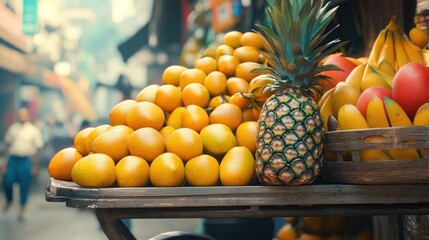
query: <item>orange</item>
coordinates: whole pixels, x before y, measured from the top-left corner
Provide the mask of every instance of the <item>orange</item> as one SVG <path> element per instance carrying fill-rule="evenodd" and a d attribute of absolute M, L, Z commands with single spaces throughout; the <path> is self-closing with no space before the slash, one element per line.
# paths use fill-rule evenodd
<path fill-rule="evenodd" d="M 254 32 L 244 32 L 240 40 L 240 43 L 244 46 L 248 46 L 253 47 L 258 49 L 262 49 L 263 47 L 263 43 L 258 34 Z"/>
<path fill-rule="evenodd" d="M 161 133 L 164 139 L 164 142 L 165 144 L 167 140 L 170 135 L 175 129 L 174 127 L 170 126 L 166 126 L 164 127 L 158 132 Z"/>
<path fill-rule="evenodd" d="M 241 62 L 252 62 L 256 63 L 259 62 L 260 58 L 260 51 L 255 48 L 247 46 L 241 46 L 243 47 L 236 48 L 233 53 L 233 56 L 237 57 L 240 61 Z"/>
<path fill-rule="evenodd" d="M 216 47 L 215 43 L 211 43 L 213 44 L 209 44 L 209 45 L 204 51 L 204 52 L 203 56 L 207 56 L 210 57 L 215 58 L 216 48 Z"/>
<path fill-rule="evenodd" d="M 130 134 L 127 130 L 123 129 L 110 129 L 96 137 L 92 143 L 92 153 L 103 153 L 111 157 L 116 163 L 122 158 L 130 154 L 126 143 L 128 138 Z"/>
<path fill-rule="evenodd" d="M 181 117 L 181 123 L 182 127 L 189 128 L 190 128 L 198 132 L 200 132 L 202 128 L 203 128 L 209 124 L 209 117 L 206 111 L 201 107 L 197 105 L 189 105 L 183 110 L 180 117 Z"/>
<path fill-rule="evenodd" d="M 253 110 L 252 108 L 248 108 L 244 110 L 243 111 L 243 122 L 251 121 L 255 121 L 258 120 L 258 119 L 254 117 Z"/>
<path fill-rule="evenodd" d="M 111 128 L 111 126 L 107 124 L 103 124 L 94 128 L 88 135 L 85 140 L 85 149 L 87 154 L 91 153 L 92 151 L 92 144 L 95 138 L 99 136 L 101 134 L 105 132 L 109 129 Z"/>
<path fill-rule="evenodd" d="M 120 102 L 115 105 L 111 110 L 109 115 L 109 119 L 110 123 L 112 126 L 119 125 L 126 125 L 127 117 L 127 115 L 131 108 L 137 103 L 135 100 L 128 99 Z"/>
<path fill-rule="evenodd" d="M 249 82 L 248 82 L 242 78 L 236 77 L 230 77 L 227 81 L 227 91 L 229 95 L 233 95 L 236 93 L 242 92 L 243 93 L 247 93 L 249 90 Z"/>
<path fill-rule="evenodd" d="M 126 156 L 119 161 L 115 167 L 116 179 L 119 187 L 142 187 L 146 185 L 149 181 L 149 165 L 145 159 L 135 156 Z"/>
<path fill-rule="evenodd" d="M 237 146 L 230 149 L 222 159 L 220 163 L 220 180 L 222 185 L 229 186 L 242 186 L 250 184 L 254 176 L 255 170 L 255 160 L 252 153 L 245 147 Z"/>
<path fill-rule="evenodd" d="M 161 133 L 154 129 L 149 127 L 145 127 L 139 129 L 135 131 L 130 135 L 126 141 L 129 151 L 131 154 L 142 158 L 151 163 L 154 159 L 165 151 L 164 137 Z"/>
<path fill-rule="evenodd" d="M 187 183 L 193 186 L 213 186 L 217 184 L 219 180 L 219 164 L 217 160 L 213 157 L 209 155 L 204 154 L 193 158 L 188 161 L 185 166 L 185 176 Z"/>
<path fill-rule="evenodd" d="M 213 71 L 207 75 L 204 81 L 204 85 L 207 89 L 212 97 L 217 96 L 225 92 L 226 90 L 226 83 L 227 79 L 224 73 L 217 71 Z"/>
<path fill-rule="evenodd" d="M 183 88 L 182 93 L 182 98 L 183 104 L 184 106 L 193 105 L 197 105 L 204 108 L 208 106 L 210 99 L 210 94 L 208 90 L 203 84 L 199 83 L 192 83 Z"/>
<path fill-rule="evenodd" d="M 181 89 L 173 85 L 167 84 L 169 85 L 162 85 L 158 90 L 155 99 L 155 104 L 159 106 L 164 112 L 171 112 L 178 107 L 182 106 L 182 94 Z"/>
<path fill-rule="evenodd" d="M 219 45 L 216 49 L 215 54 L 215 59 L 218 60 L 221 56 L 226 55 L 232 55 L 234 50 L 233 48 L 227 45 L 221 44 L 223 45 Z"/>
<path fill-rule="evenodd" d="M 207 57 L 203 57 L 197 60 L 196 61 L 195 68 L 202 70 L 206 74 L 208 74 L 212 72 L 217 70 L 217 62 L 214 58 L 206 56 Z"/>
<path fill-rule="evenodd" d="M 221 123 L 227 126 L 233 131 L 235 131 L 238 126 L 242 123 L 243 118 L 243 114 L 241 109 L 237 106 L 233 104 L 229 103 L 224 103 L 215 108 L 209 115 L 210 123 L 211 124 L 217 123 Z"/>
<path fill-rule="evenodd" d="M 235 49 L 236 48 L 240 47 L 242 45 L 241 42 L 241 38 L 243 34 L 241 32 L 237 31 L 229 31 L 231 32 L 227 32 L 224 36 L 224 44 L 229 46 Z"/>
<path fill-rule="evenodd" d="M 297 234 L 292 225 L 293 224 L 287 223 L 280 228 L 276 234 L 277 239 L 280 240 L 296 240 Z"/>
<path fill-rule="evenodd" d="M 248 121 L 239 125 L 239 126 L 236 131 L 236 135 L 237 143 L 238 146 L 243 146 L 249 149 L 249 151 L 253 154 L 255 153 L 256 149 L 256 142 L 258 134 L 258 122 L 256 121 Z"/>
<path fill-rule="evenodd" d="M 137 102 L 147 101 L 152 102 L 154 103 L 156 94 L 160 86 L 157 84 L 153 84 L 149 85 L 144 88 L 137 94 L 136 99 Z"/>
<path fill-rule="evenodd" d="M 215 108 L 221 104 L 226 103 L 229 101 L 230 97 L 229 95 L 219 95 L 214 97 L 210 100 L 209 105 L 210 110 Z"/>
<path fill-rule="evenodd" d="M 71 175 L 74 182 L 80 186 L 85 187 L 99 188 L 112 186 L 116 182 L 115 163 L 112 158 L 105 154 L 100 153 L 96 153 L 84 157 L 77 162 L 75 164 L 72 169 Z"/>
<path fill-rule="evenodd" d="M 51 159 L 48 166 L 48 172 L 50 177 L 57 179 L 66 181 L 70 181 L 72 180 L 71 176 L 71 172 L 74 165 L 74 164 L 82 158 L 82 155 L 74 148 L 66 148 L 57 152 Z"/>
<path fill-rule="evenodd" d="M 182 127 L 181 118 L 181 114 L 184 109 L 184 107 L 178 107 L 170 114 L 169 115 L 167 119 L 166 124 L 168 126 L 170 126 L 176 129 L 180 128 Z"/>
<path fill-rule="evenodd" d="M 236 92 L 238 93 L 233 94 L 230 98 L 228 102 L 238 106 L 239 107 L 244 111 L 246 109 L 247 109 L 250 104 L 250 100 L 249 99 L 244 97 L 244 95 L 240 92 Z"/>
<path fill-rule="evenodd" d="M 234 76 L 237 67 L 240 63 L 239 59 L 237 57 L 229 55 L 223 55 L 219 57 L 218 62 L 218 69 L 221 73 L 222 72 L 228 77 Z"/>
<path fill-rule="evenodd" d="M 182 72 L 188 69 L 186 67 L 178 65 L 174 65 L 167 67 L 164 71 L 162 75 L 162 80 L 163 84 L 168 84 L 176 86 L 179 86 L 179 79 Z"/>
<path fill-rule="evenodd" d="M 125 125 L 115 125 L 117 126 L 112 126 L 109 130 L 109 131 L 111 130 L 120 129 L 130 134 L 135 131 L 131 128 Z"/>
<path fill-rule="evenodd" d="M 422 49 L 426 47 L 429 39 L 428 33 L 425 30 L 415 27 L 410 30 L 409 35 L 411 42 L 415 45 Z"/>
<path fill-rule="evenodd" d="M 81 130 L 75 135 L 74 140 L 74 145 L 78 152 L 83 156 L 88 155 L 89 153 L 86 149 L 85 145 L 86 139 L 92 131 L 93 130 L 96 128 L 92 127 L 88 127 Z"/>
<path fill-rule="evenodd" d="M 203 149 L 205 153 L 216 156 L 220 156 L 224 154 L 232 148 L 237 145 L 236 139 L 233 133 L 230 128 L 223 124 L 212 124 L 205 127 L 200 131 L 200 135 L 203 141 Z"/>
<path fill-rule="evenodd" d="M 188 128 L 180 128 L 172 132 L 168 138 L 166 144 L 166 148 L 168 152 L 174 153 L 180 157 L 185 162 L 192 158 L 202 154 L 203 150 L 203 142 L 201 136 L 195 130 Z"/>
<path fill-rule="evenodd" d="M 151 127 L 157 130 L 160 130 L 164 124 L 165 118 L 164 112 L 160 107 L 153 103 L 149 102 L 138 102 L 130 111 L 127 117 L 127 125 L 135 130 L 140 128 L 147 127 Z"/>
<path fill-rule="evenodd" d="M 252 70 L 262 67 L 262 65 L 257 63 L 249 62 L 242 62 L 237 66 L 235 74 L 236 77 L 242 78 L 249 82 L 254 78 L 260 74 L 258 73 L 252 72 Z"/>
<path fill-rule="evenodd" d="M 179 85 L 181 88 L 182 89 L 187 85 L 191 83 L 199 83 L 204 84 L 204 80 L 206 77 L 206 73 L 203 71 L 199 69 L 195 68 L 191 69 L 188 69 L 181 73 L 183 74 L 180 75 L 179 84 Z"/>
<path fill-rule="evenodd" d="M 251 94 L 252 98 L 253 99 L 257 101 L 263 102 L 267 101 L 265 100 L 275 92 L 271 90 L 265 90 L 265 87 L 269 85 L 274 83 L 274 80 L 273 80 L 269 78 L 255 78 L 251 80 L 249 84 L 249 88 L 248 92 Z"/>
<path fill-rule="evenodd" d="M 181 158 L 175 154 L 167 152 L 160 155 L 156 158 L 154 160 L 150 166 L 150 181 L 154 186 L 159 187 L 170 187 L 179 186 L 183 184 L 185 180 L 185 175 L 184 164 Z"/>

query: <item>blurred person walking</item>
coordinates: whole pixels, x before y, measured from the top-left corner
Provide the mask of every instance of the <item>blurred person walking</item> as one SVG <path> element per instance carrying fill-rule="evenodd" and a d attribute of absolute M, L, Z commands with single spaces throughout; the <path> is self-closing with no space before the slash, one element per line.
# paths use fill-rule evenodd
<path fill-rule="evenodd" d="M 19 121 L 15 122 L 7 129 L 5 137 L 6 149 L 6 161 L 1 165 L 0 170 L 4 173 L 3 184 L 4 192 L 5 190 L 6 203 L 3 210 L 5 212 L 10 208 L 13 198 L 13 184 L 18 182 L 20 191 L 20 207 L 18 216 L 18 220 L 21 221 L 24 219 L 24 212 L 28 200 L 29 188 L 32 176 L 36 175 L 38 173 L 39 161 L 39 151 L 43 146 L 43 140 L 41 132 L 37 127 L 30 122 L 30 118 L 28 110 L 25 108 L 20 108 L 18 112 Z"/>

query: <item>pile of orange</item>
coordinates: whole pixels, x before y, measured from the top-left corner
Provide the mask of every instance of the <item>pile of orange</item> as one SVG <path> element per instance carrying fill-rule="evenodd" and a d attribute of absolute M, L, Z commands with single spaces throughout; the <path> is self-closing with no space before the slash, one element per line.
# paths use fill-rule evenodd
<path fill-rule="evenodd" d="M 50 176 L 57 179 L 72 181 L 83 187 L 102 187 L 117 186 L 121 187 L 160 186 L 177 186 L 190 185 L 197 186 L 226 185 L 247 185 L 255 181 L 253 156 L 255 152 L 258 127 L 257 121 L 262 104 L 270 93 L 262 93 L 263 87 L 271 81 L 254 78 L 259 75 L 252 70 L 265 64 L 260 52 L 262 43 L 256 33 L 232 31 L 225 34 L 223 43 L 213 51 L 205 51 L 205 55 L 195 60 L 194 69 L 176 65 L 170 66 L 165 69 L 162 76 L 162 85 L 152 84 L 139 91 L 135 99 L 128 99 L 118 103 L 111 110 L 109 118 L 110 124 L 86 128 L 77 133 L 74 139 L 74 148 L 59 151 L 52 159 L 49 165 Z"/>

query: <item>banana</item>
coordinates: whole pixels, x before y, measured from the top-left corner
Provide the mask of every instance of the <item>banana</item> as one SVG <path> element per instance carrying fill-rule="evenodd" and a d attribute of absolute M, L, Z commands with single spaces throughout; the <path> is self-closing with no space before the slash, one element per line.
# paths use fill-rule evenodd
<path fill-rule="evenodd" d="M 327 97 L 322 106 L 321 108 L 320 106 L 320 112 L 325 130 L 328 130 L 328 120 L 329 116 L 333 116 L 334 114 L 332 104 L 333 96 L 332 94 Z"/>
<path fill-rule="evenodd" d="M 394 48 L 395 53 L 396 67 L 396 71 L 410 61 L 406 52 L 404 49 L 402 42 L 403 42 L 397 30 L 393 33 L 394 35 L 394 42 L 395 50 Z"/>
<path fill-rule="evenodd" d="M 383 100 L 381 100 L 378 96 L 374 96 L 369 102 L 367 108 L 366 120 L 370 128 L 383 128 L 390 127 L 386 113 L 384 106 Z"/>
<path fill-rule="evenodd" d="M 391 89 L 393 82 L 393 76 L 391 76 L 383 72 L 376 68 L 371 67 L 371 70 L 382 78 L 390 87 Z"/>
<path fill-rule="evenodd" d="M 388 75 L 393 78 L 396 73 L 395 69 L 392 64 L 388 61 L 386 60 L 382 60 L 379 64 L 377 68 L 380 71 Z"/>
<path fill-rule="evenodd" d="M 350 104 L 344 104 L 340 109 L 338 113 L 338 117 L 339 127 L 344 130 L 359 129 L 365 129 L 369 127 L 365 119 L 360 112 L 354 105 Z M 368 150 L 360 150 L 360 156 L 362 161 L 383 160 L 388 160 L 391 158 L 382 151 L 378 149 L 370 149 Z"/>
<path fill-rule="evenodd" d="M 422 49 L 422 54 L 424 61 L 425 65 L 428 66 L 429 66 L 429 50 L 427 49 Z"/>
<path fill-rule="evenodd" d="M 404 47 L 405 52 L 406 52 L 408 57 L 410 61 L 419 63 L 424 64 L 424 60 L 422 52 L 422 49 L 421 49 L 417 46 L 413 44 L 403 32 L 401 29 L 399 36 L 400 35 L 402 43 Z"/>
<path fill-rule="evenodd" d="M 373 66 L 377 66 L 378 64 L 378 60 L 380 56 L 380 54 L 385 44 L 387 29 L 382 29 L 384 30 L 381 30 L 374 43 L 371 51 L 368 57 L 367 62 L 369 64 Z"/>
<path fill-rule="evenodd" d="M 415 126 L 429 126 L 429 102 L 428 102 L 419 107 L 414 117 L 413 124 Z"/>
<path fill-rule="evenodd" d="M 360 89 L 360 81 L 362 80 L 365 69 L 367 64 L 361 64 L 359 65 L 353 69 L 347 77 L 345 81 L 345 82 L 350 83 L 350 84 L 358 89 Z"/>
<path fill-rule="evenodd" d="M 319 109 L 320 108 L 321 108 L 329 96 L 330 96 L 334 93 L 335 87 L 328 90 L 328 91 L 324 93 L 318 102 Z"/>
<path fill-rule="evenodd" d="M 392 99 L 388 97 L 384 97 L 384 103 L 389 120 L 392 127 L 408 126 L 412 126 L 413 124 L 399 104 L 397 103 Z M 389 155 L 394 159 L 418 159 L 419 157 L 418 151 L 415 149 L 408 149 L 400 150 L 393 149 L 389 150 Z"/>
<path fill-rule="evenodd" d="M 394 36 L 394 32 L 388 30 L 386 40 L 381 51 L 380 56 L 376 65 L 373 66 L 378 66 L 381 62 L 382 60 L 387 61 L 393 65 L 391 66 L 395 66 L 395 53 Z"/>

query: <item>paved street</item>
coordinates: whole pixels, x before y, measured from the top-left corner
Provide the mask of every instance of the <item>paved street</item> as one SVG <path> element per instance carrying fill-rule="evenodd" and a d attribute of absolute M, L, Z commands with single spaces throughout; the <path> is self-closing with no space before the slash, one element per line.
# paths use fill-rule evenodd
<path fill-rule="evenodd" d="M 17 221 L 18 205 L 18 190 L 17 185 L 14 191 L 14 203 L 7 213 L 0 212 L 0 240 L 24 240 L 28 239 L 35 240 L 49 240 L 53 239 L 72 240 L 83 240 L 87 239 L 94 240 L 103 240 L 107 239 L 102 231 L 94 214 L 89 210 L 83 210 L 66 207 L 64 202 L 60 203 L 46 202 L 44 194 L 45 187 L 49 180 L 46 170 L 40 173 L 33 183 L 25 220 L 22 222 Z M 199 219 L 134 219 L 131 221 L 132 227 L 132 231 L 138 239 L 147 239 L 160 233 L 173 230 L 195 231 L 198 227 Z M 3 190 L 0 190 L 0 205 L 2 209 L 5 202 Z"/>

